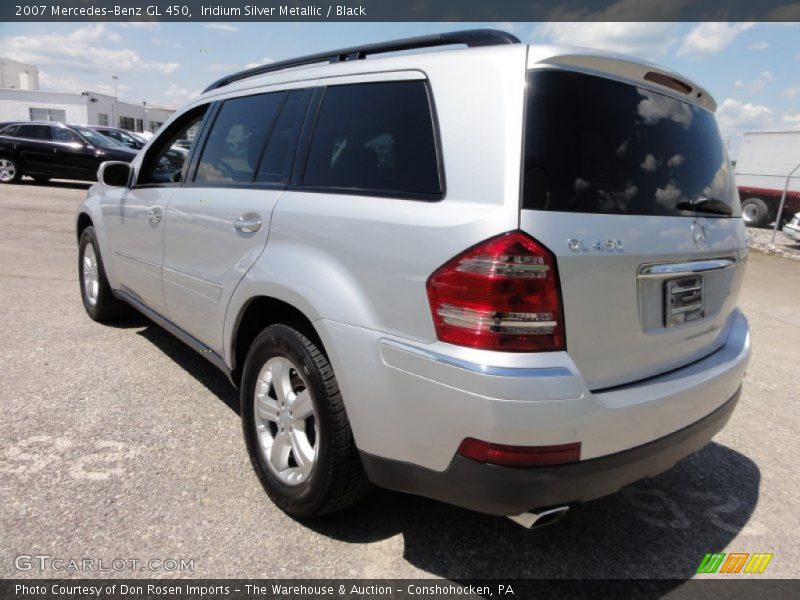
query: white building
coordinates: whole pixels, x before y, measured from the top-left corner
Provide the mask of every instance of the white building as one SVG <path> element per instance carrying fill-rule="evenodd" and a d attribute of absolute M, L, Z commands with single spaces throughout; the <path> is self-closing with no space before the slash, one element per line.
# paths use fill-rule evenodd
<path fill-rule="evenodd" d="M 39 72 L 36 66 L 0 57 L 0 88 L 4 88 L 26 90 L 39 90 Z"/>
<path fill-rule="evenodd" d="M 176 109 L 168 107 L 123 102 L 110 95 L 89 91 L 74 93 L 43 91 L 39 90 L 39 73 L 37 67 L 8 59 L 0 58 L 0 122 L 36 120 L 61 122 L 79 125 L 97 125 L 119 127 L 130 131 L 155 133 Z"/>

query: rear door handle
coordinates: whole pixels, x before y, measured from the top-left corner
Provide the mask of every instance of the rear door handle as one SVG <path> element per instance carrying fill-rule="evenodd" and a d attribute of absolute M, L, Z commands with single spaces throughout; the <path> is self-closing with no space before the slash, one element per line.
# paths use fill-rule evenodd
<path fill-rule="evenodd" d="M 260 216 L 256 213 L 247 213 L 238 217 L 233 223 L 234 230 L 244 233 L 254 233 L 259 230 L 262 224 Z"/>
<path fill-rule="evenodd" d="M 161 221 L 163 214 L 161 207 L 154 207 L 149 210 L 148 215 L 149 220 L 151 224 L 157 224 Z"/>

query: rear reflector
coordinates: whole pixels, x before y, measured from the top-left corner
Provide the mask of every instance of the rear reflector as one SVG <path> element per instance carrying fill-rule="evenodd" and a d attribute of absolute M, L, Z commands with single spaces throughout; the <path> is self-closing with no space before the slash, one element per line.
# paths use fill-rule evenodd
<path fill-rule="evenodd" d="M 467 438 L 462 441 L 458 450 L 458 455 L 483 463 L 496 465 L 520 467 L 543 466 L 550 466 L 580 461 L 581 446 L 580 442 L 568 444 L 547 446 L 515 446 L 496 444 L 472 438 Z"/>

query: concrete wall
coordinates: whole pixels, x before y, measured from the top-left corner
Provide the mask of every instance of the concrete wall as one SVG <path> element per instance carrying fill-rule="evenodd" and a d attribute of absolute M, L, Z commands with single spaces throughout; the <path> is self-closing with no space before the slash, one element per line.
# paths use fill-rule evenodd
<path fill-rule="evenodd" d="M 9 88 L 27 90 L 39 90 L 39 72 L 36 66 L 0 57 L 0 88 Z"/>
<path fill-rule="evenodd" d="M 15 89 L 0 89 L 0 121 L 30 120 L 30 108 L 60 109 L 65 111 L 65 122 L 74 124 L 105 125 L 116 127 L 121 127 L 120 117 L 128 117 L 134 120 L 129 129 L 137 130 L 137 119 L 142 121 L 142 130 L 154 132 L 157 124 L 165 122 L 174 110 L 118 101 L 111 96 L 94 92 L 84 92 L 83 94 L 19 90 Z M 101 123 L 101 115 L 107 115 L 107 123 Z"/>

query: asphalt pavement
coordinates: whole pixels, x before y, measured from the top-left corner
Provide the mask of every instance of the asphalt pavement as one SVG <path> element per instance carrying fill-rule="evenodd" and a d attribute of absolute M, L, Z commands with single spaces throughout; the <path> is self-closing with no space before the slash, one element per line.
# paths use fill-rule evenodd
<path fill-rule="evenodd" d="M 751 251 L 741 302 L 751 324 L 754 354 L 739 406 L 728 425 L 709 446 L 662 475 L 638 483 L 613 496 L 574 508 L 560 523 L 538 530 L 526 530 L 506 519 L 482 515 L 421 498 L 378 490 L 350 510 L 314 521 L 298 522 L 283 514 L 267 499 L 250 467 L 241 434 L 237 393 L 209 363 L 145 318 L 134 318 L 114 326 L 97 325 L 85 315 L 79 295 L 74 213 L 88 186 L 77 183 L 0 185 L 0 508 L 0 577 L 454 577 L 636 577 L 691 578 L 706 552 L 773 552 L 765 577 L 800 576 L 798 441 L 800 410 L 796 361 L 800 347 L 800 263 Z M 56 559 L 81 561 L 95 570 L 69 570 L 70 562 L 52 563 Z M 116 558 L 127 562 L 120 572 L 111 567 Z"/>

